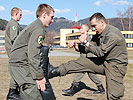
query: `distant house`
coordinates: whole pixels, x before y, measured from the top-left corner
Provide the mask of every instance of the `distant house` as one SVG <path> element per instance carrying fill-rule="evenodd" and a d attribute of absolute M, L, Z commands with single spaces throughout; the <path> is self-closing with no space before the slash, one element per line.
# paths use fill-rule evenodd
<path fill-rule="evenodd" d="M 6 52 L 5 47 L 5 31 L 0 30 L 0 53 L 5 53 Z"/>

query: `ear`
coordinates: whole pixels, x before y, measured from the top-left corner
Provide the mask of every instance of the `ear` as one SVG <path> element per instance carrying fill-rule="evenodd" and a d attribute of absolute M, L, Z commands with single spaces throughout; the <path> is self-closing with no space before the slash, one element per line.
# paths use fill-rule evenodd
<path fill-rule="evenodd" d="M 43 19 L 44 18 L 46 17 L 46 13 L 44 12 L 42 15 Z"/>
<path fill-rule="evenodd" d="M 18 13 L 14 13 L 14 14 L 16 17 Z"/>
<path fill-rule="evenodd" d="M 101 22 L 102 26 L 103 26 L 105 22 L 103 21 L 105 20 L 101 20 Z"/>

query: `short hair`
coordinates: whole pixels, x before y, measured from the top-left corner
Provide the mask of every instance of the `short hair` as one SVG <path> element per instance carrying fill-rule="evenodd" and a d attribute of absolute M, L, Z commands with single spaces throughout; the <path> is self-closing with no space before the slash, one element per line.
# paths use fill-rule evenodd
<path fill-rule="evenodd" d="M 46 4 L 40 4 L 38 7 L 37 11 L 36 12 L 36 16 L 37 18 L 41 16 L 45 11 L 48 16 L 51 12 L 52 10 L 54 13 L 54 10 L 50 5 Z"/>
<path fill-rule="evenodd" d="M 90 28 L 89 24 L 81 24 L 84 25 L 87 29 L 88 32 Z"/>
<path fill-rule="evenodd" d="M 106 19 L 101 13 L 97 12 L 98 13 L 94 13 L 90 18 L 90 22 L 93 18 L 96 18 L 96 20 L 101 20 L 101 19 L 105 21 L 106 23 Z"/>
<path fill-rule="evenodd" d="M 15 7 L 11 9 L 11 16 L 15 15 L 13 14 L 15 13 L 19 13 L 19 11 L 23 11 L 19 8 Z"/>

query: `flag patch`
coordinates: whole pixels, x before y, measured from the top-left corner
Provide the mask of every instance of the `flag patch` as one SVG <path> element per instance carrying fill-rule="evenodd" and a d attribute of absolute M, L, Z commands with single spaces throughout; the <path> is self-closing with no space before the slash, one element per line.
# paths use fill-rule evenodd
<path fill-rule="evenodd" d="M 38 37 L 38 43 L 40 46 L 43 42 L 43 36 L 41 35 L 39 36 Z"/>

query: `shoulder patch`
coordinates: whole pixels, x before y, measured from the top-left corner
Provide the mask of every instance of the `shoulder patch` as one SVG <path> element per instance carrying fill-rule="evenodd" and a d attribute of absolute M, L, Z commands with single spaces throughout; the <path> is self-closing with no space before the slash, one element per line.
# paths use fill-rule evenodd
<path fill-rule="evenodd" d="M 43 42 L 43 36 L 41 35 L 39 36 L 38 37 L 38 43 L 40 46 Z"/>
<path fill-rule="evenodd" d="M 14 26 L 11 28 L 14 30 L 16 30 L 16 27 Z"/>

